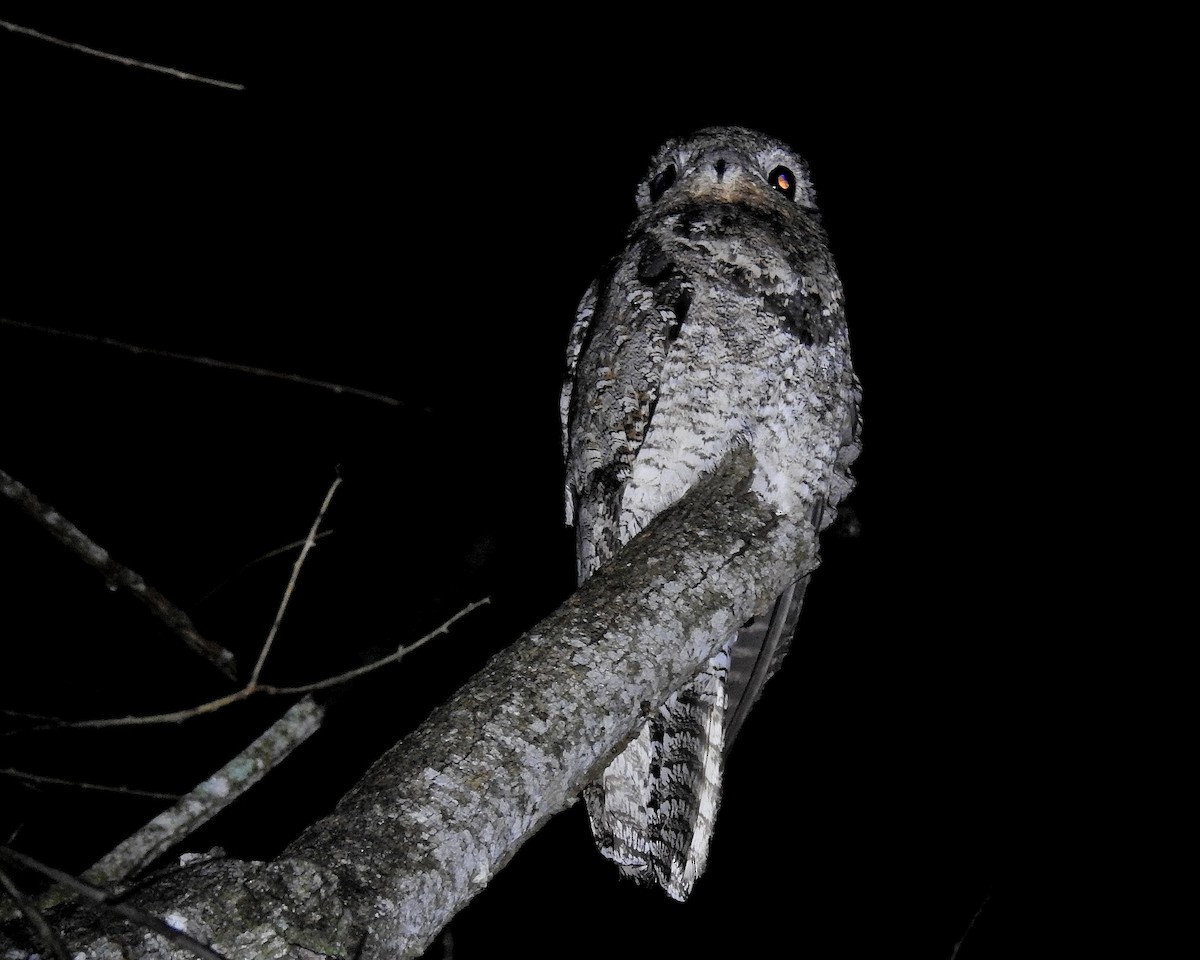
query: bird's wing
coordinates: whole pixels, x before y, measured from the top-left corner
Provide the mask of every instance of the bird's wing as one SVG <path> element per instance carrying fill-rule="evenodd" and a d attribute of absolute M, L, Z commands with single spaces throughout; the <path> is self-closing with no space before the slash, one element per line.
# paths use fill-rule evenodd
<path fill-rule="evenodd" d="M 739 630 L 731 651 L 727 685 L 727 705 L 724 751 L 726 757 L 751 708 L 761 695 L 763 686 L 780 666 L 793 638 L 810 576 L 805 576 L 787 588 L 780 596 L 770 611 L 753 619 Z"/>

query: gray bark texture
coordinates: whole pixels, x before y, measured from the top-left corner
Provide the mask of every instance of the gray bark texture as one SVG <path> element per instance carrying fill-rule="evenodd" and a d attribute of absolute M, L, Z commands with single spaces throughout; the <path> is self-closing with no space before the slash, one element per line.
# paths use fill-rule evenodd
<path fill-rule="evenodd" d="M 572 803 L 582 787 L 623 747 L 648 714 L 702 665 L 740 624 L 768 607 L 790 583 L 816 567 L 816 533 L 807 519 L 778 515 L 750 490 L 754 457 L 743 447 L 681 501 L 658 517 L 561 607 L 491 661 L 415 731 L 381 757 L 329 816 L 307 829 L 276 861 L 266 863 L 214 860 L 166 872 L 126 899 L 232 958 L 291 957 L 416 957 L 546 820 Z M 190 954 L 160 936 L 79 905 L 48 917 L 69 947 L 91 957 L 183 958 Z M 35 950 L 28 928 L 10 924 L 0 935 L 0 948 Z"/>

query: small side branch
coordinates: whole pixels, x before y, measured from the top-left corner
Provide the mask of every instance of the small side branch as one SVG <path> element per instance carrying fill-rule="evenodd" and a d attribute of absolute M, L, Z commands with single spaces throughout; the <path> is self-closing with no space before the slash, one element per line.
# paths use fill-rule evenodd
<path fill-rule="evenodd" d="M 241 91 L 246 89 L 244 85 L 236 83 L 208 78 L 167 67 L 116 55 L 62 39 L 22 26 L 0 20 L 0 25 L 11 32 L 25 35 L 79 52 L 125 65 L 167 74 L 185 80 L 198 82 L 222 88 Z"/>
<path fill-rule="evenodd" d="M 402 401 L 387 395 L 355 387 L 284 372 L 197 355 L 193 355 L 147 347 L 111 338 L 51 328 L 0 317 L 0 325 L 48 335 L 73 339 L 119 349 L 135 354 L 182 361 L 204 366 L 271 379 L 276 379 L 326 390 L 335 393 L 358 397 L 396 407 L 403 406 Z"/>
<path fill-rule="evenodd" d="M 77 789 L 114 793 L 146 798 L 169 800 L 176 800 L 178 795 L 127 787 L 97 784 L 21 771 L 10 767 L 0 770 L 0 774 L 29 783 L 71 787 Z"/>
<path fill-rule="evenodd" d="M 0 491 L 85 562 L 102 573 L 106 581 L 126 588 L 184 641 L 187 646 L 230 679 L 236 679 L 236 659 L 229 650 L 201 635 L 185 612 L 178 608 L 134 571 L 113 559 L 105 550 L 49 505 L 44 503 L 15 478 L 0 470 Z"/>
<path fill-rule="evenodd" d="M 6 847 L 0 847 L 0 860 L 37 872 L 69 888 L 76 893 L 97 904 L 103 909 L 152 931 L 203 960 L 226 960 L 222 956 L 191 936 L 173 928 L 158 917 L 125 903 L 110 901 L 107 892 L 84 882 L 65 872 L 49 866 L 29 856 Z"/>
<path fill-rule="evenodd" d="M 80 880 L 119 894 L 127 883 L 159 856 L 180 843 L 249 790 L 319 729 L 324 719 L 324 709 L 307 696 L 290 708 L 284 715 L 240 753 L 90 867 L 81 875 Z M 80 892 L 69 884 L 60 883 L 37 898 L 36 908 L 41 911 L 49 910 Z M 7 912 L 0 909 L 0 920 L 7 919 Z"/>
<path fill-rule="evenodd" d="M 14 902 L 17 908 L 33 927 L 44 944 L 59 960 L 70 960 L 70 956 L 62 942 L 50 927 L 40 912 L 3 869 L 0 869 L 0 885 Z"/>
<path fill-rule="evenodd" d="M 281 546 L 267 552 L 244 564 L 234 572 L 209 589 L 196 600 L 196 606 L 202 606 L 215 595 L 257 565 L 278 556 L 303 546 L 307 541 L 303 539 Z M 319 533 L 315 539 L 319 540 L 334 534 L 333 530 L 327 530 Z"/>
<path fill-rule="evenodd" d="M 177 844 L 244 794 L 319 729 L 324 718 L 324 710 L 308 696 L 293 706 L 277 721 L 238 755 L 84 872 L 81 878 L 87 882 L 112 888 L 139 872 L 160 855 Z"/>
<path fill-rule="evenodd" d="M 990 898 L 990 891 L 982 901 L 969 922 L 962 936 L 954 945 L 950 960 L 956 960 L 961 949 L 979 917 L 986 906 Z"/>
<path fill-rule="evenodd" d="M 276 686 L 262 683 L 248 684 L 239 690 L 211 701 L 177 711 L 154 715 L 131 716 L 75 721 L 55 721 L 27 729 L 23 732 L 69 729 L 98 729 L 114 727 L 176 723 L 213 712 L 257 694 L 270 695 L 296 695 L 333 687 L 397 662 L 436 637 L 448 633 L 451 626 L 470 613 L 491 601 L 486 597 L 469 604 L 432 631 L 412 643 L 402 646 L 394 652 L 364 665 L 334 676 L 298 686 Z"/>
<path fill-rule="evenodd" d="M 293 569 L 274 619 L 251 675 L 249 682 L 250 687 L 257 685 L 259 678 L 292 595 L 301 570 L 307 558 L 309 552 L 315 544 L 318 529 L 341 482 L 341 477 L 337 476 L 330 486 L 314 519 L 299 555 L 293 565 Z"/>

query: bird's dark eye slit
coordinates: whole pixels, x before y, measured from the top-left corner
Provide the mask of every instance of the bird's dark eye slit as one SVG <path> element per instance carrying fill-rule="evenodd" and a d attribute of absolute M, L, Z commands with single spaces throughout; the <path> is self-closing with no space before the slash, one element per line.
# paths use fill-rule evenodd
<path fill-rule="evenodd" d="M 769 173 L 768 180 L 770 186 L 782 193 L 790 199 L 794 200 L 796 187 L 796 177 L 790 169 L 781 165 L 776 167 Z"/>
<path fill-rule="evenodd" d="M 652 202 L 656 202 L 675 181 L 676 177 L 676 168 L 674 164 L 669 164 L 655 176 L 650 185 L 650 198 Z"/>

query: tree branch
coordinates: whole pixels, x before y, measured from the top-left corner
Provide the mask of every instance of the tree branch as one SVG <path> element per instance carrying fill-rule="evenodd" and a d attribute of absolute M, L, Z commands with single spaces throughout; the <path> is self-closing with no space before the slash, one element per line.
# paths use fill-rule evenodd
<path fill-rule="evenodd" d="M 0 859 L 35 871 L 56 880 L 96 904 L 103 910 L 117 915 L 155 933 L 166 942 L 180 948 L 171 956 L 188 957 L 200 957 L 204 960 L 226 960 L 222 956 L 188 934 L 156 916 L 129 904 L 110 901 L 107 892 L 83 882 L 69 874 L 42 863 L 31 857 L 5 847 L 0 847 Z"/>
<path fill-rule="evenodd" d="M 97 784 L 71 779 L 31 773 L 9 767 L 0 769 L 0 774 L 28 783 L 47 784 L 85 790 L 122 794 L 136 797 L 169 800 L 173 801 L 179 798 L 177 794 L 121 786 Z"/>
<path fill-rule="evenodd" d="M 70 960 L 65 947 L 35 905 L 17 886 L 4 870 L 0 868 L 0 885 L 13 901 L 19 911 L 37 932 L 44 945 L 58 960 Z"/>
<path fill-rule="evenodd" d="M 0 21 L 0 25 L 11 32 L 25 35 L 79 52 L 125 65 L 167 74 L 180 79 L 198 82 L 222 88 L 241 91 L 245 89 L 245 85 L 203 77 L 175 69 L 108 53 L 80 44 L 68 41 L 25 27 L 5 21 Z"/>
<path fill-rule="evenodd" d="M 490 601 L 489 596 L 469 604 L 449 618 L 436 628 L 412 643 L 400 646 L 395 652 L 339 674 L 301 685 L 283 686 L 250 682 L 240 689 L 224 696 L 181 710 L 152 715 L 130 715 L 121 717 L 74 721 L 65 721 L 55 717 L 38 716 L 44 723 L 21 732 L 30 733 L 51 730 L 78 729 L 101 729 L 117 727 L 177 723 L 214 712 L 256 695 L 291 695 L 306 694 L 336 686 L 398 662 L 436 637 L 447 634 L 456 622 Z"/>
<path fill-rule="evenodd" d="M 99 860 L 80 876 L 83 881 L 112 889 L 139 873 L 160 855 L 179 843 L 249 790 L 319 729 L 324 718 L 324 709 L 306 696 L 291 708 L 247 747 L 167 809 Z"/>
<path fill-rule="evenodd" d="M 676 505 L 661 514 L 560 608 L 490 662 L 419 728 L 381 758 L 327 817 L 306 830 L 276 861 L 266 864 L 221 860 L 198 865 L 194 872 L 176 871 L 130 894 L 145 911 L 180 915 L 187 929 L 233 959 L 304 947 L 326 956 L 417 957 L 447 923 L 551 816 L 565 808 L 633 734 L 645 715 L 697 670 L 741 623 L 769 606 L 788 584 L 816 568 L 817 559 L 804 545 L 816 541 L 807 519 L 779 515 L 751 489 L 754 457 L 743 447 Z M 68 944 L 99 936 L 137 957 L 150 955 L 138 934 L 104 928 L 98 919 L 77 915 L 60 934 Z"/>
<path fill-rule="evenodd" d="M 102 573 L 107 583 L 123 586 L 181 638 L 187 646 L 232 680 L 236 680 L 236 659 L 229 650 L 201 635 L 186 612 L 178 608 L 134 571 L 113 559 L 106 550 L 97 544 L 51 506 L 44 503 L 19 481 L 0 469 L 0 492 L 13 501 L 60 542 L 87 563 Z"/>
<path fill-rule="evenodd" d="M 82 882 L 104 888 L 111 893 L 118 893 L 128 885 L 125 881 L 141 872 L 156 858 L 181 842 L 244 794 L 319 729 L 323 720 L 324 709 L 305 696 L 244 750 L 86 870 L 79 878 Z M 43 912 L 74 896 L 76 889 L 60 884 L 36 898 L 36 909 Z M 0 922 L 10 918 L 10 911 L 0 907 Z"/>
<path fill-rule="evenodd" d="M 347 385 L 230 361 L 225 361 L 201 355 L 194 355 L 148 347 L 107 337 L 51 328 L 0 317 L 0 325 L 58 337 L 69 338 L 119 349 L 138 355 L 144 355 L 182 361 L 204 366 L 266 378 L 275 379 L 326 390 L 338 394 L 358 397 L 396 407 L 404 406 L 403 402 L 391 396 Z"/>

